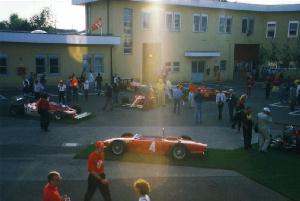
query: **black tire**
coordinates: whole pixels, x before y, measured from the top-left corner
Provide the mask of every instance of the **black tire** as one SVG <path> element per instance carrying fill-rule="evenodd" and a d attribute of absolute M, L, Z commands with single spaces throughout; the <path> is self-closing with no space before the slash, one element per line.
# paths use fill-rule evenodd
<path fill-rule="evenodd" d="M 62 112 L 57 112 L 59 111 L 55 112 L 54 112 L 52 116 L 54 118 L 52 119 L 58 120 L 58 121 L 63 119 L 63 117 Z"/>
<path fill-rule="evenodd" d="M 192 141 L 192 138 L 191 137 L 186 135 L 183 135 L 179 137 L 184 140 L 188 140 Z"/>
<path fill-rule="evenodd" d="M 130 138 L 134 136 L 133 134 L 129 132 L 126 132 L 122 134 L 121 137 L 126 138 Z"/>
<path fill-rule="evenodd" d="M 111 145 L 111 151 L 113 154 L 118 156 L 124 154 L 125 150 L 126 150 L 126 146 L 125 143 L 119 140 L 115 140 L 117 141 L 113 141 Z"/>
<path fill-rule="evenodd" d="M 172 149 L 171 151 L 171 155 L 173 159 L 178 160 L 182 160 L 186 158 L 188 154 L 188 152 L 186 148 L 183 144 L 175 144 Z"/>

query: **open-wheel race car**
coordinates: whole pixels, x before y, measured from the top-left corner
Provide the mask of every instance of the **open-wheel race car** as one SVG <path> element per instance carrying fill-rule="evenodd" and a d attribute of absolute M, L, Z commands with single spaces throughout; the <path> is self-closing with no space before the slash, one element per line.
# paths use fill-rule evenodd
<path fill-rule="evenodd" d="M 117 155 L 121 155 L 126 152 L 132 152 L 146 154 L 157 154 L 170 156 L 172 158 L 178 160 L 183 160 L 191 154 L 196 154 L 200 156 L 203 156 L 207 148 L 207 144 L 202 143 L 193 141 L 190 137 L 186 136 L 176 137 L 150 136 L 144 136 L 140 134 L 136 134 L 134 135 L 130 133 L 124 133 L 121 137 L 108 139 L 104 141 L 105 148 L 110 150 L 113 154 Z"/>
<path fill-rule="evenodd" d="M 37 102 L 36 101 L 33 96 L 15 96 L 17 97 L 12 97 L 11 100 L 9 111 L 13 116 L 19 115 L 23 115 L 38 116 Z M 84 118 L 91 115 L 91 113 L 87 112 L 85 112 L 81 113 L 81 108 L 78 106 L 72 106 L 72 107 L 54 102 L 49 102 L 49 112 L 52 118 L 56 120 L 60 120 L 64 118 L 70 118 L 79 119 Z"/>
<path fill-rule="evenodd" d="M 191 84 L 189 86 L 189 90 L 193 90 L 191 91 L 196 92 L 198 89 L 200 92 L 200 93 L 204 99 L 209 100 L 215 101 L 213 100 L 215 100 L 218 89 L 213 88 L 205 85 L 201 85 Z M 230 93 L 226 90 L 222 90 L 225 94 L 226 96 Z"/>

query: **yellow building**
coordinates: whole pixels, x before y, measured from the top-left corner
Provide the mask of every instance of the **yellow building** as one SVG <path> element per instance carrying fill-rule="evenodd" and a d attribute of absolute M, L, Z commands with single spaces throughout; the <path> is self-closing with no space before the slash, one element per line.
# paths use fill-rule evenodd
<path fill-rule="evenodd" d="M 98 67 L 99 55 L 102 59 L 104 78 L 108 81 L 113 71 L 123 78 L 138 78 L 145 82 L 154 82 L 163 73 L 168 72 L 168 78 L 172 81 L 189 81 L 198 82 L 212 80 L 232 80 L 235 72 L 247 72 L 253 69 L 258 70 L 258 53 L 261 46 L 271 48 L 272 42 L 278 46 L 288 45 L 293 49 L 299 39 L 300 5 L 275 5 L 271 6 L 202 0 L 73 0 L 73 4 L 85 6 L 87 36 L 70 36 L 80 38 L 96 37 L 100 40 L 107 38 L 113 41 L 109 43 L 91 43 L 87 40 L 83 43 L 70 43 L 66 42 L 58 43 L 49 39 L 49 43 L 41 43 L 37 40 L 30 42 L 17 42 L 13 40 L 4 40 L 2 34 L 12 34 L 10 33 L 0 33 L 0 58 L 7 58 L 6 63 L 1 60 L 0 67 L 6 64 L 8 73 L 0 80 L 0 84 L 4 83 L 11 84 L 15 82 L 16 69 L 22 65 L 27 66 L 26 72 L 37 71 L 38 67 L 38 59 L 40 54 L 47 58 L 46 73 L 50 73 L 49 77 L 66 76 L 73 72 L 79 74 L 87 66 L 94 72 L 101 72 Z M 51 73 L 51 60 L 53 54 L 60 58 L 59 63 L 60 69 L 59 74 Z M 35 38 L 41 35 L 30 35 Z M 42 34 L 46 37 L 50 34 Z"/>

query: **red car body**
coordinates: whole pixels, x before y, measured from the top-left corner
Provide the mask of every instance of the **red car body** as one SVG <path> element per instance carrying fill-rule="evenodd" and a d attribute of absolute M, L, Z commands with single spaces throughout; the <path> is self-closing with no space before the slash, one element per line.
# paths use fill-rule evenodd
<path fill-rule="evenodd" d="M 144 136 L 137 134 L 133 136 L 132 135 L 116 138 L 108 139 L 104 141 L 105 147 L 111 150 L 114 155 L 120 155 L 127 151 L 132 152 L 146 154 L 152 154 L 169 155 L 176 159 L 180 160 L 185 158 L 190 154 L 204 155 L 207 148 L 207 144 L 196 142 L 187 137 L 173 137 L 151 136 Z"/>

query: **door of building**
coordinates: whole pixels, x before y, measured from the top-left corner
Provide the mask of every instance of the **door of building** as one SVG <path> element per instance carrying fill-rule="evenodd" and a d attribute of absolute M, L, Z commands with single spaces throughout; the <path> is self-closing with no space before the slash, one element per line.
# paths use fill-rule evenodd
<path fill-rule="evenodd" d="M 192 70 L 192 82 L 194 83 L 198 83 L 203 82 L 204 78 L 204 71 L 205 65 L 205 61 L 192 61 L 191 72 Z"/>
<path fill-rule="evenodd" d="M 148 83 L 155 83 L 157 80 L 160 74 L 161 70 L 161 44 L 159 43 L 144 43 L 143 46 L 143 57 L 142 76 L 143 82 Z"/>

